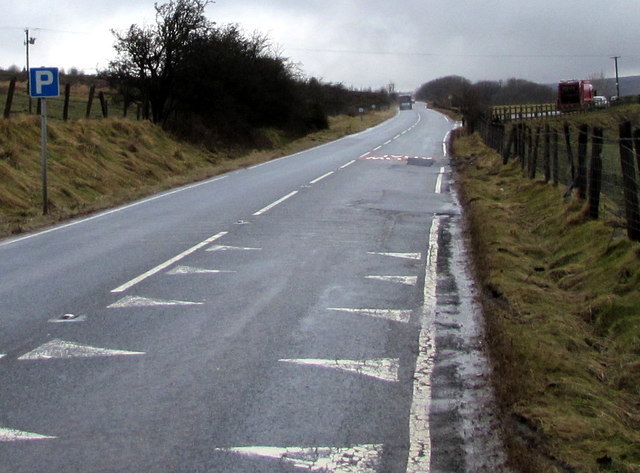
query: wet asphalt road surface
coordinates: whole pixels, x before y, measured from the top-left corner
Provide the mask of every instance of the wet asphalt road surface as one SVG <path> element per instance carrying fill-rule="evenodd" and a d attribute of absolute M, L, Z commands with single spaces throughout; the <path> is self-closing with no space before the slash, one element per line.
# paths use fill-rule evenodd
<path fill-rule="evenodd" d="M 365 132 L 295 155 L 236 172 L 37 233 L 0 242 L 0 472 L 24 473 L 51 472 L 222 472 L 227 473 L 312 471 L 363 473 L 497 471 L 503 461 L 492 424 L 488 375 L 481 353 L 481 335 L 459 229 L 459 207 L 449 189 L 449 171 L 442 142 L 454 124 L 441 115 L 421 106 Z"/>

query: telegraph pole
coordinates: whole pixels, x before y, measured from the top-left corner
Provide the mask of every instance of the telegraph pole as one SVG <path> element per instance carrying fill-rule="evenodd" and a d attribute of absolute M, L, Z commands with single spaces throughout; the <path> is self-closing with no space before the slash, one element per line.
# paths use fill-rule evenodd
<path fill-rule="evenodd" d="M 612 59 L 614 59 L 615 63 L 616 84 L 616 91 L 618 99 L 620 98 L 619 80 L 618 71 L 618 59 L 621 57 L 619 56 L 613 56 Z"/>

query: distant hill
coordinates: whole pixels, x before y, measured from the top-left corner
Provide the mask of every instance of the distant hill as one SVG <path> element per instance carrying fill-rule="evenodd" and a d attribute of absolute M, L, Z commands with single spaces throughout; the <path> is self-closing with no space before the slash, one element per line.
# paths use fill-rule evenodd
<path fill-rule="evenodd" d="M 620 91 L 620 96 L 635 95 L 640 95 L 640 76 L 631 76 L 627 77 L 620 77 L 619 83 Z M 606 79 L 611 82 L 613 88 L 615 86 L 615 79 Z"/>

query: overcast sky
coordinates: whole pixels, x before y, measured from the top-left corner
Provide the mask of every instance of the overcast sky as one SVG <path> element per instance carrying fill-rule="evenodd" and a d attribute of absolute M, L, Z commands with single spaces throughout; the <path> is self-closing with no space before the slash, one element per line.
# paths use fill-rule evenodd
<path fill-rule="evenodd" d="M 247 34 L 257 31 L 269 37 L 279 53 L 298 65 L 306 76 L 355 87 L 379 89 L 393 82 L 397 90 L 408 91 L 439 77 L 456 74 L 474 81 L 520 78 L 542 83 L 553 83 L 562 79 L 591 77 L 602 73 L 609 78 L 615 75 L 613 56 L 619 56 L 619 76 L 640 75 L 640 2 L 635 0 L 343 0 L 217 0 L 207 8 L 207 16 L 218 24 L 238 23 Z M 79 69 L 91 74 L 114 58 L 112 29 L 124 30 L 133 23 L 146 24 L 154 21 L 154 0 L 0 0 L 0 67 L 25 66 L 25 27 L 36 40 L 30 48 L 30 65 Z"/>

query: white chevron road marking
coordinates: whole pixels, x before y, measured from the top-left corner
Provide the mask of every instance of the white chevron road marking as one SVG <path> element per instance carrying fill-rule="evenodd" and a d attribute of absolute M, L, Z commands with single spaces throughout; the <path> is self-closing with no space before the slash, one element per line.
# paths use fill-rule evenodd
<path fill-rule="evenodd" d="M 136 296 L 127 296 L 110 305 L 106 308 L 123 308 L 146 307 L 173 306 L 184 306 L 203 305 L 205 302 L 198 302 L 175 300 L 169 300 L 148 298 Z"/>
<path fill-rule="evenodd" d="M 418 252 L 419 253 L 415 253 L 389 252 L 368 252 L 368 254 L 373 255 L 386 256 L 398 258 L 408 259 L 415 260 L 419 260 L 422 258 L 422 254 Z"/>
<path fill-rule="evenodd" d="M 173 269 L 167 272 L 166 274 L 171 275 L 176 275 L 199 274 L 207 274 L 230 273 L 234 273 L 235 271 L 220 270 L 200 268 L 187 266 L 178 266 Z"/>
<path fill-rule="evenodd" d="M 398 382 L 399 359 L 381 359 L 359 360 L 341 360 L 319 359 L 281 359 L 278 361 L 287 363 L 333 369 L 374 378 L 384 381 L 391 382 Z"/>
<path fill-rule="evenodd" d="M 83 345 L 56 339 L 44 344 L 30 352 L 18 358 L 18 360 L 36 360 L 59 359 L 84 358 L 118 356 L 145 355 L 145 352 L 140 352 L 100 348 Z"/>
<path fill-rule="evenodd" d="M 214 245 L 206 250 L 207 252 L 224 251 L 260 251 L 261 249 L 262 248 L 244 247 L 229 246 L 221 245 Z"/>
<path fill-rule="evenodd" d="M 407 323 L 409 322 L 412 312 L 411 310 L 378 309 L 366 309 L 362 308 L 358 309 L 352 308 L 328 308 L 328 310 L 348 313 L 365 316 L 389 320 L 398 322 Z"/>
<path fill-rule="evenodd" d="M 378 471 L 379 461 L 383 448 L 383 444 L 366 444 L 347 448 L 329 447 L 278 447 L 260 446 L 238 447 L 223 449 L 217 449 L 217 451 L 236 453 L 245 456 L 276 460 L 286 463 L 303 470 L 312 472 L 335 473 L 374 473 Z"/>
<path fill-rule="evenodd" d="M 5 428 L 0 427 L 0 442 L 28 441 L 31 440 L 41 440 L 54 439 L 57 437 L 51 436 L 43 435 L 35 433 Z"/>
<path fill-rule="evenodd" d="M 417 284 L 417 276 L 396 276 L 388 275 L 384 276 L 380 275 L 370 275 L 365 277 L 366 279 L 375 280 L 386 282 L 398 283 L 403 285 L 414 286 Z"/>

